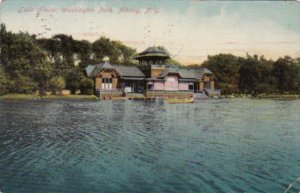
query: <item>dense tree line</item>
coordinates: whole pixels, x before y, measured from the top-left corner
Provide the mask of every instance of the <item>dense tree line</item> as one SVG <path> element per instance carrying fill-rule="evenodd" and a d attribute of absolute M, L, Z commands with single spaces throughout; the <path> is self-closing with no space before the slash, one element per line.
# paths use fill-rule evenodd
<path fill-rule="evenodd" d="M 1 37 L 0 72 L 0 95 L 8 93 L 32 93 L 37 92 L 42 95 L 47 91 L 54 93 L 59 93 L 64 89 L 69 89 L 73 94 L 78 90 L 83 94 L 93 94 L 94 82 L 85 76 L 84 69 L 88 64 L 94 64 L 102 62 L 105 57 L 109 57 L 111 63 L 130 65 L 136 64 L 133 58 L 136 54 L 136 50 L 125 45 L 118 41 L 113 41 L 105 37 L 101 37 L 94 42 L 90 42 L 86 40 L 75 40 L 71 36 L 63 34 L 57 34 L 50 38 L 38 38 L 34 35 L 22 32 L 16 33 L 7 30 L 5 25 L 1 24 L 0 29 Z M 288 56 L 280 58 L 275 61 L 256 56 L 237 57 L 231 54 L 220 54 L 209 57 L 201 66 L 209 68 L 214 73 L 217 80 L 218 87 L 222 89 L 222 94 L 243 93 L 251 94 L 268 93 L 300 93 L 300 59 L 294 59 Z M 166 63 L 176 65 L 182 68 L 187 68 L 174 59 L 169 59 Z M 190 65 L 188 68 L 200 67 L 200 65 Z M 168 51 L 164 46 L 159 47 L 168 53 Z"/>
<path fill-rule="evenodd" d="M 83 94 L 92 94 L 94 81 L 85 76 L 84 69 L 88 64 L 94 64 L 102 62 L 104 57 L 109 57 L 111 63 L 114 63 L 130 65 L 134 64 L 133 57 L 136 53 L 135 49 L 126 46 L 118 41 L 112 41 L 105 37 L 101 37 L 92 43 L 86 40 L 75 40 L 70 36 L 63 34 L 57 34 L 50 38 L 37 38 L 36 36 L 21 32 L 17 33 L 13 33 L 7 30 L 5 24 L 1 24 L 0 28 L 1 38 L 0 73 L 0 95 L 7 93 L 32 93 L 37 92 L 43 95 L 47 91 L 54 93 L 59 93 L 64 89 L 69 89 L 73 94 L 78 90 Z"/>
<path fill-rule="evenodd" d="M 242 93 L 255 95 L 263 93 L 296 93 L 300 94 L 300 59 L 294 59 L 289 56 L 282 57 L 274 61 L 265 59 L 263 56 L 259 57 L 256 55 L 252 56 L 248 55 L 245 57 L 238 57 L 231 54 L 220 54 L 212 56 L 208 56 L 208 59 L 201 65 L 210 69 L 215 75 L 218 81 L 218 85 L 222 90 L 222 94 Z"/>

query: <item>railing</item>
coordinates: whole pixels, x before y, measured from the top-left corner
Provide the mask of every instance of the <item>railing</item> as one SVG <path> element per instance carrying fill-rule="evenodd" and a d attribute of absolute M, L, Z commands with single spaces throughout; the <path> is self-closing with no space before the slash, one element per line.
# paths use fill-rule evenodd
<path fill-rule="evenodd" d="M 95 91 L 99 93 L 98 94 L 100 98 L 113 97 L 120 97 L 124 95 L 124 93 L 123 89 L 99 89 Z"/>
<path fill-rule="evenodd" d="M 107 92 L 111 93 L 109 92 L 123 92 L 123 89 L 117 89 L 113 88 L 111 89 L 96 89 L 96 91 L 104 93 Z"/>
<path fill-rule="evenodd" d="M 194 93 L 204 93 L 204 91 L 198 90 L 194 90 Z"/>
<path fill-rule="evenodd" d="M 172 93 L 184 92 L 182 93 L 194 92 L 194 90 L 168 90 L 170 91 L 166 90 L 149 90 L 148 88 L 147 92 L 157 92 L 155 93 L 159 92 Z"/>
<path fill-rule="evenodd" d="M 198 92 L 193 94 L 194 99 L 206 99 L 210 97 L 204 92 Z"/>
<path fill-rule="evenodd" d="M 209 96 L 217 96 L 221 95 L 221 90 L 219 89 L 205 89 L 205 93 Z"/>

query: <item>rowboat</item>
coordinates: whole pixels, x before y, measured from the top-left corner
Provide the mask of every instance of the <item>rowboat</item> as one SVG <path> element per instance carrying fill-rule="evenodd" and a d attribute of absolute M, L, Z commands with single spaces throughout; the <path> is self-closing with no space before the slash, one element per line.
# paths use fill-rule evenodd
<path fill-rule="evenodd" d="M 192 98 L 166 98 L 165 100 L 166 102 L 171 104 L 184 103 L 194 103 L 194 99 Z"/>

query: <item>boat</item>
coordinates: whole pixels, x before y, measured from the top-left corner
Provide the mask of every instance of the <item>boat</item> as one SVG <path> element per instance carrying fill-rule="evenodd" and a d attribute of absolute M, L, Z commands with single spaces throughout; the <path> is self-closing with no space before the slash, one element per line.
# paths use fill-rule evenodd
<path fill-rule="evenodd" d="M 194 103 L 194 99 L 192 98 L 167 98 L 164 100 L 168 103 L 172 104 L 185 103 Z"/>

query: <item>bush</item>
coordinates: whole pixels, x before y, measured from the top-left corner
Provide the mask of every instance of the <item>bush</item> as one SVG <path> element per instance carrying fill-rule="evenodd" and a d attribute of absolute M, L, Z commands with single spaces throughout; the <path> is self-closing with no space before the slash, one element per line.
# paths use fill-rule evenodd
<path fill-rule="evenodd" d="M 84 77 L 83 77 L 80 82 L 80 88 L 81 94 L 85 94 L 89 95 L 93 94 L 94 88 L 94 81 L 91 79 Z"/>
<path fill-rule="evenodd" d="M 52 94 L 57 94 L 57 93 L 61 94 L 62 90 L 66 87 L 66 82 L 64 78 L 62 77 L 54 77 L 50 79 L 49 84 L 49 89 L 51 90 Z"/>
<path fill-rule="evenodd" d="M 219 86 L 222 92 L 222 94 L 227 95 L 232 94 L 239 93 L 239 89 L 235 86 L 229 85 L 231 84 L 223 83 L 219 83 Z"/>
<path fill-rule="evenodd" d="M 19 77 L 14 79 L 8 86 L 9 93 L 29 94 L 33 94 L 38 88 L 38 83 L 34 81 L 30 78 L 26 76 L 19 76 Z"/>
<path fill-rule="evenodd" d="M 74 71 L 70 71 L 66 76 L 65 78 L 66 82 L 66 88 L 70 90 L 72 95 L 76 93 L 76 90 L 80 89 L 80 84 L 82 77 L 81 73 L 79 72 L 81 71 L 75 70 Z"/>

